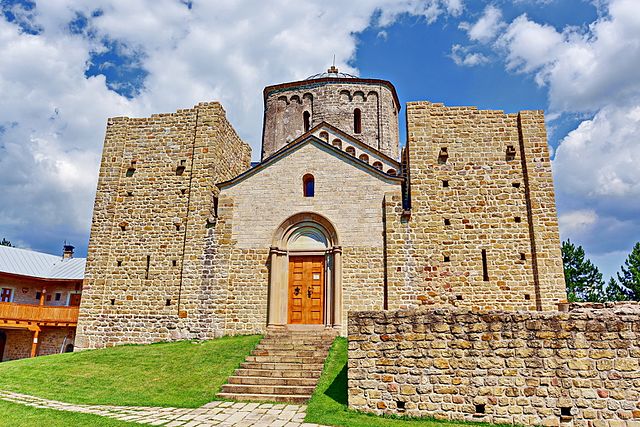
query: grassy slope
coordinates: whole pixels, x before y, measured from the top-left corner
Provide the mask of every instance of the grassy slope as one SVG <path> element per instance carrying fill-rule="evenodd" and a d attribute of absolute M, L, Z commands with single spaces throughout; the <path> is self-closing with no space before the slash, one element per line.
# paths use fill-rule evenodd
<path fill-rule="evenodd" d="M 126 422 L 94 415 L 74 413 L 47 409 L 37 409 L 19 404 L 15 404 L 0 400 L 0 427 L 43 427 L 41 426 L 54 427 L 83 426 L 100 427 L 117 427 L 134 426 L 139 424 L 130 423 Z"/>
<path fill-rule="evenodd" d="M 106 349 L 62 354 L 0 363 L 0 389 L 8 390 L 71 403 L 105 404 L 116 405 L 198 407 L 214 399 L 221 386 L 259 340 L 261 336 L 238 336 L 200 342 L 182 341 L 141 346 L 137 345 L 120 346 Z"/>
<path fill-rule="evenodd" d="M 394 417 L 380 417 L 348 410 L 347 381 L 347 340 L 343 338 L 337 338 L 332 347 L 325 363 L 324 370 L 314 394 L 308 404 L 307 415 L 304 421 L 337 426 L 356 427 L 426 427 L 447 426 L 451 427 L 460 426 L 480 426 L 488 424 L 472 423 L 459 423 L 426 419 L 413 419 Z"/>

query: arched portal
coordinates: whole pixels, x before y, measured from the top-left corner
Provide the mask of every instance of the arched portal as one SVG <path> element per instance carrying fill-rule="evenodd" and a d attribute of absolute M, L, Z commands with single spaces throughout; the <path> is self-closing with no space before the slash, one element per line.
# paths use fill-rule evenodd
<path fill-rule="evenodd" d="M 332 223 L 323 216 L 313 213 L 299 213 L 288 218 L 275 231 L 270 252 L 270 281 L 268 322 L 271 326 L 293 324 L 318 324 L 327 327 L 340 327 L 342 323 L 342 301 L 341 252 L 336 231 Z"/>

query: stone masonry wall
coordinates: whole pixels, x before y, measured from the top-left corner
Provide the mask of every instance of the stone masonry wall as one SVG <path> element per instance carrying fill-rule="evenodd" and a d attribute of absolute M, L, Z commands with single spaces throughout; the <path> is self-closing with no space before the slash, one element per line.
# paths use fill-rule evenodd
<path fill-rule="evenodd" d="M 310 114 L 310 128 L 324 121 L 336 127 L 394 159 L 398 158 L 399 131 L 398 126 L 398 109 L 393 94 L 387 86 L 346 79 L 342 79 L 334 82 L 309 82 L 271 93 L 267 95 L 263 139 L 263 160 L 304 133 L 303 113 L 307 110 Z M 357 108 L 361 110 L 361 134 L 354 133 L 354 110 Z"/>
<path fill-rule="evenodd" d="M 2 330 L 6 335 L 7 339 L 5 347 L 4 354 L 0 354 L 0 361 L 5 361 L 26 358 L 30 357 L 33 336 L 33 332 L 28 330 L 12 329 Z M 74 344 L 75 332 L 75 328 L 43 328 L 39 335 L 39 343 L 37 355 L 41 356 L 60 353 L 63 345 Z"/>
<path fill-rule="evenodd" d="M 640 427 L 640 305 L 622 305 L 602 309 L 579 308 L 567 313 L 553 312 L 507 312 L 501 311 L 473 312 L 463 309 L 429 309 L 349 313 L 349 405 L 351 409 L 380 414 L 395 414 L 442 419 L 553 426 Z"/>
<path fill-rule="evenodd" d="M 389 279 L 389 309 L 406 308 L 422 304 L 449 305 L 478 309 L 535 310 L 551 310 L 566 298 L 551 170 L 542 111 L 527 111 L 516 114 L 505 114 L 501 111 L 484 111 L 471 107 L 452 107 L 426 102 L 414 102 L 407 105 L 408 140 L 407 145 L 411 216 L 401 217 L 402 206 L 398 198 L 388 199 L 385 205 L 387 220 L 386 236 Z"/>
<path fill-rule="evenodd" d="M 208 226 L 214 215 L 215 183 L 232 178 L 248 168 L 250 160 L 250 147 L 242 142 L 226 119 L 224 110 L 219 103 L 201 103 L 192 109 L 179 110 L 175 113 L 154 115 L 149 118 L 113 118 L 108 121 L 94 210 L 78 329 L 77 349 L 92 348 L 131 342 L 141 343 L 206 335 L 211 326 L 198 315 L 197 309 L 203 269 L 204 241 Z"/>

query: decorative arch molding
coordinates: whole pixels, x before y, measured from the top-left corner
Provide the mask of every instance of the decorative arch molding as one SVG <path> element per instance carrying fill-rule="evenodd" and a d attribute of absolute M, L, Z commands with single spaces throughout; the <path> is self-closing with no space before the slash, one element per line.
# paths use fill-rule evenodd
<path fill-rule="evenodd" d="M 342 270 L 341 250 L 337 233 L 333 224 L 325 216 L 310 212 L 303 212 L 291 216 L 280 225 L 274 233 L 270 250 L 269 269 L 270 267 L 268 322 L 269 326 L 284 326 L 288 324 L 289 278 L 289 256 L 325 256 L 324 308 L 324 326 L 330 328 L 340 328 L 342 324 Z"/>

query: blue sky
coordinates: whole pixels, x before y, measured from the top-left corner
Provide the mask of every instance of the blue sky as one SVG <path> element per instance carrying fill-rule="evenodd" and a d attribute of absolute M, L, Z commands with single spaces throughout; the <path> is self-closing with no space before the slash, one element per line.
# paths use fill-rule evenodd
<path fill-rule="evenodd" d="M 327 69 L 334 55 L 341 71 L 390 80 L 396 87 L 402 102 L 422 100 L 514 112 L 525 109 L 543 109 L 546 113 L 550 144 L 554 157 L 554 177 L 562 237 L 583 245 L 589 256 L 607 276 L 615 272 L 640 236 L 640 83 L 640 3 L 636 0 L 405 0 L 301 1 L 290 0 L 214 2 L 166 0 L 131 1 L 121 0 L 0 1 L 0 235 L 23 247 L 58 254 L 64 239 L 76 245 L 78 254 L 85 255 L 107 116 L 141 116 L 190 107 L 200 101 L 219 100 L 236 130 L 254 148 L 254 158 L 258 157 L 262 119 L 261 90 L 265 85 L 300 79 Z"/>

